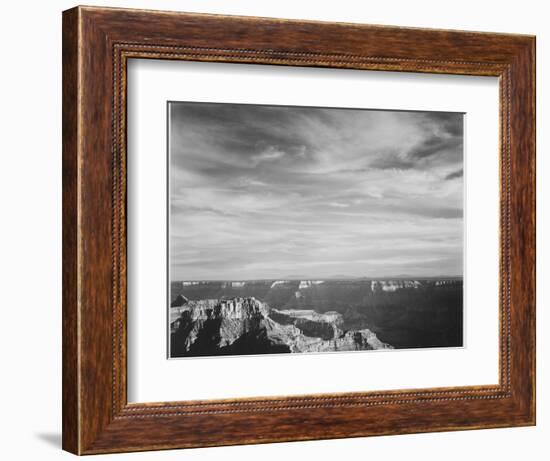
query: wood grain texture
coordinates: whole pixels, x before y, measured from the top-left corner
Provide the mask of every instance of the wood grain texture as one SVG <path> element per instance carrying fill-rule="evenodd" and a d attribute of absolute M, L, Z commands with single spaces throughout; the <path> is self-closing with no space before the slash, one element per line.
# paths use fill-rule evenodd
<path fill-rule="evenodd" d="M 535 228 L 534 37 L 526 36 L 358 25 L 84 7 L 79 7 L 63 13 L 63 448 L 80 454 L 298 440 L 529 425 L 535 422 Z M 287 397 L 270 397 L 232 400 L 127 404 L 126 391 L 126 62 L 133 58 L 234 62 L 246 63 L 499 76 L 500 80 L 501 238 L 500 322 L 499 385 L 454 388 Z"/>
<path fill-rule="evenodd" d="M 63 101 L 62 130 L 62 179 L 63 183 L 62 204 L 62 241 L 62 283 L 63 287 L 62 300 L 62 397 L 63 403 L 62 434 L 62 444 L 64 449 L 73 452 L 79 452 L 79 432 L 80 428 L 78 407 L 79 393 L 78 372 L 79 368 L 78 353 L 78 232 L 78 149 L 77 145 L 78 131 L 78 10 L 71 10 L 65 14 L 63 19 L 62 72 L 62 97 Z"/>

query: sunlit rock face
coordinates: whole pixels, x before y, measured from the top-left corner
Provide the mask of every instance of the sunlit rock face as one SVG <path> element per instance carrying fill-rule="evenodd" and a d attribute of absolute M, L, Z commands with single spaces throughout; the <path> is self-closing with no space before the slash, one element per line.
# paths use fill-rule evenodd
<path fill-rule="evenodd" d="M 394 292 L 400 289 L 414 288 L 415 289 L 422 287 L 422 282 L 415 280 L 382 280 L 378 281 L 374 279 L 371 283 L 371 288 L 372 292 L 380 291 Z"/>
<path fill-rule="evenodd" d="M 281 285 L 287 282 L 283 280 L 277 280 L 273 282 L 272 283 L 270 287 L 271 288 L 273 288 L 278 285 Z"/>
<path fill-rule="evenodd" d="M 327 340 L 333 339 L 339 337 L 343 332 L 341 328 L 343 321 L 342 315 L 336 312 L 318 313 L 313 310 L 296 309 L 284 310 L 271 309 L 269 315 L 271 319 L 282 325 L 293 325 L 298 327 L 305 336 Z"/>
<path fill-rule="evenodd" d="M 318 352 L 387 349 L 392 347 L 378 339 L 370 329 L 343 331 L 343 316 L 337 312 L 318 313 L 312 310 L 295 309 L 285 310 L 270 309 L 268 305 L 252 297 L 247 298 L 213 299 L 187 302 L 171 309 L 171 357 L 218 355 L 238 355 L 276 353 Z"/>
<path fill-rule="evenodd" d="M 322 284 L 324 282 L 321 280 L 301 280 L 299 284 L 299 289 L 305 289 L 310 287 L 316 285 Z"/>

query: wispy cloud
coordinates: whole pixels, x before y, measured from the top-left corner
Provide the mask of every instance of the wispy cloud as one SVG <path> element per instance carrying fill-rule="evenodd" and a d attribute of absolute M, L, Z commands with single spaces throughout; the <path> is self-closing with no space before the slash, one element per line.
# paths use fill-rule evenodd
<path fill-rule="evenodd" d="M 454 113 L 410 112 L 200 103 L 170 103 L 170 124 L 171 274 L 174 279 L 238 279 L 277 278 L 289 273 L 306 273 L 313 278 L 342 273 L 358 276 L 383 276 L 405 273 L 424 275 L 460 274 L 462 270 L 463 115 Z"/>
<path fill-rule="evenodd" d="M 463 176 L 463 170 L 461 167 L 461 169 L 450 173 L 447 175 L 445 177 L 446 180 L 450 180 L 460 178 L 464 177 Z"/>

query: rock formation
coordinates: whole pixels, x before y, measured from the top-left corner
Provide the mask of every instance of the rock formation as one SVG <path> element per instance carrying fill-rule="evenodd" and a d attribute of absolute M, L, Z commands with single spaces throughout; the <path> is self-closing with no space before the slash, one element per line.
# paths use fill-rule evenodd
<path fill-rule="evenodd" d="M 378 339 L 376 335 L 369 329 L 343 331 L 343 316 L 336 312 L 318 313 L 312 310 L 284 310 L 270 309 L 268 305 L 252 297 L 245 298 L 211 299 L 189 302 L 171 309 L 171 330 L 171 357 L 218 355 L 238 355 L 291 352 L 302 352 L 351 351 L 357 350 L 387 349 L 392 347 Z"/>
<path fill-rule="evenodd" d="M 378 290 L 389 292 L 394 292 L 400 289 L 410 288 L 414 288 L 416 289 L 422 286 L 422 283 L 416 280 L 372 280 L 371 283 L 371 288 L 372 292 L 376 292 Z"/>
<path fill-rule="evenodd" d="M 179 294 L 173 302 L 172 300 L 171 306 L 172 308 L 177 307 L 181 307 L 188 303 L 189 300 L 184 296 L 181 293 L 180 296 Z"/>

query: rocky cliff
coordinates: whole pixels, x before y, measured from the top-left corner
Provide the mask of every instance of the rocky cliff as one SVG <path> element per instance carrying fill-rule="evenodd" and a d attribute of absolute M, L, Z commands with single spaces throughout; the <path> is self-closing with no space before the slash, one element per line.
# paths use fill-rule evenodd
<path fill-rule="evenodd" d="M 380 341 L 390 344 L 395 348 L 458 347 L 463 346 L 463 283 L 461 277 L 419 278 L 335 279 L 317 280 L 301 277 L 293 280 L 283 279 L 240 281 L 173 281 L 170 286 L 170 300 L 177 309 L 171 309 L 172 320 L 179 316 L 178 312 L 187 302 L 191 305 L 202 300 L 225 300 L 237 298 L 254 298 L 270 307 L 270 318 L 280 324 L 297 326 L 303 334 L 327 340 L 333 339 L 333 329 L 328 324 L 304 317 L 300 312 L 312 312 L 322 314 L 339 313 L 343 318 L 343 324 L 337 326 L 343 331 L 359 331 L 367 329 L 374 333 Z"/>
<path fill-rule="evenodd" d="M 171 357 L 222 355 L 239 355 L 273 353 L 288 353 L 367 350 L 393 348 L 380 340 L 371 330 L 367 329 L 345 331 L 342 327 L 344 322 L 341 314 L 334 312 L 318 313 L 312 310 L 284 310 L 270 309 L 268 305 L 252 297 L 244 298 L 237 297 L 226 299 L 211 299 L 195 301 L 183 300 L 184 304 L 171 307 Z"/>

